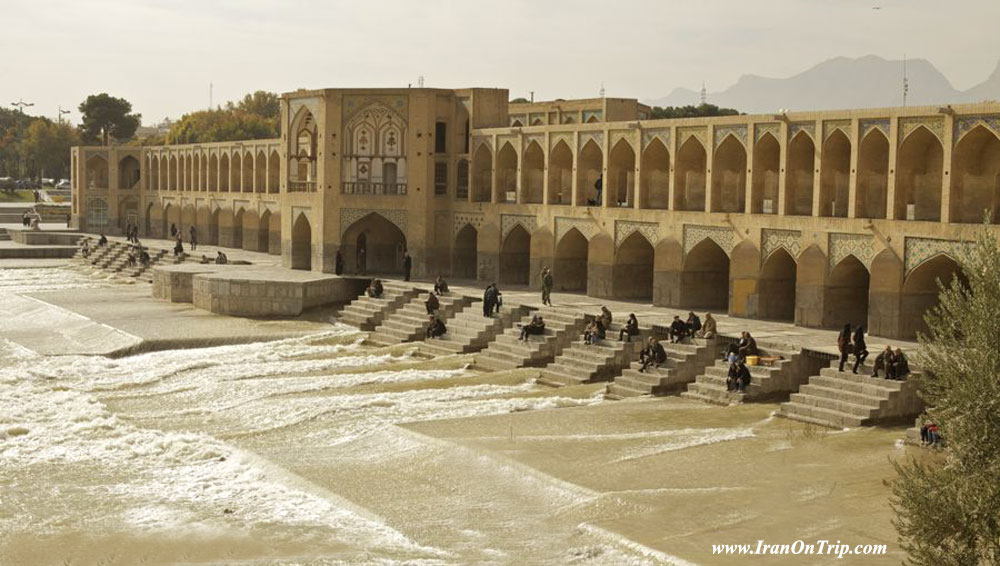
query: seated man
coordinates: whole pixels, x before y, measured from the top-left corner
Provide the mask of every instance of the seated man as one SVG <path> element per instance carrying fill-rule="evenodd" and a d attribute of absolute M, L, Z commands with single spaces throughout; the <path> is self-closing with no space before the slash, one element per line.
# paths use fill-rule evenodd
<path fill-rule="evenodd" d="M 427 328 L 426 333 L 426 338 L 437 338 L 444 335 L 447 331 L 445 324 L 442 320 L 431 313 L 429 316 L 430 323 Z"/>
<path fill-rule="evenodd" d="M 640 352 L 640 358 L 641 366 L 639 371 L 644 372 L 651 366 L 658 367 L 666 361 L 666 353 L 663 347 L 655 337 L 650 337 L 648 346 Z"/>
<path fill-rule="evenodd" d="M 702 338 L 710 339 L 715 337 L 717 333 L 716 320 L 712 317 L 711 313 L 706 313 L 705 320 L 701 330 L 697 335 Z"/>
<path fill-rule="evenodd" d="M 890 345 L 887 345 L 884 350 L 877 355 L 874 361 L 873 371 L 871 377 L 878 377 L 878 373 L 881 369 L 885 371 L 885 376 L 887 379 L 891 378 L 891 373 L 890 369 L 895 360 L 894 361 L 895 355 Z"/>
<path fill-rule="evenodd" d="M 98 246 L 103 246 L 107 245 L 108 241 L 105 235 L 102 233 L 98 241 Z"/>
<path fill-rule="evenodd" d="M 686 325 L 688 330 L 688 336 L 694 337 L 698 331 L 700 331 L 702 327 L 702 324 L 700 319 L 694 312 L 690 312 L 686 321 Z"/>
<path fill-rule="evenodd" d="M 149 266 L 151 258 L 148 252 L 145 248 L 142 248 L 139 256 L 141 264 L 145 267 Z"/>
<path fill-rule="evenodd" d="M 751 375 L 743 359 L 739 359 L 736 363 L 731 363 L 727 379 L 727 391 L 735 391 L 741 393 L 745 393 L 747 387 L 751 381 Z"/>
<path fill-rule="evenodd" d="M 681 320 L 679 316 L 674 316 L 673 322 L 671 323 L 669 333 L 671 343 L 677 343 L 679 342 L 688 335 L 688 326 Z"/>
<path fill-rule="evenodd" d="M 439 275 L 436 280 L 434 287 L 434 293 L 441 295 L 448 293 L 449 290 L 448 285 L 443 276 Z"/>
<path fill-rule="evenodd" d="M 211 263 L 211 260 L 207 255 L 203 254 L 200 259 L 200 263 L 203 264 L 207 264 Z"/>
<path fill-rule="evenodd" d="M 599 321 L 605 329 L 609 327 L 612 323 L 613 318 L 610 310 L 605 306 L 601 306 L 601 313 L 598 318 Z"/>
<path fill-rule="evenodd" d="M 597 319 L 593 319 L 595 320 L 590 321 L 584 331 L 583 337 L 585 344 L 592 344 L 592 337 L 596 334 L 597 328 Z"/>
<path fill-rule="evenodd" d="M 381 280 L 376 278 L 371 284 L 372 294 L 371 296 L 374 298 L 381 298 L 384 292 L 384 288 Z"/>
<path fill-rule="evenodd" d="M 228 263 L 228 259 L 226 255 L 222 251 L 218 251 L 215 261 L 216 264 L 223 265 Z"/>
<path fill-rule="evenodd" d="M 531 321 L 526 325 L 521 325 L 519 340 L 526 341 L 530 335 L 538 335 L 544 333 L 545 325 L 544 321 L 541 316 L 537 314 L 533 316 Z"/>
<path fill-rule="evenodd" d="M 897 348 L 894 353 L 893 360 L 887 371 L 887 376 L 889 379 L 902 380 L 911 372 L 908 364 L 908 360 L 900 348 Z"/>
<path fill-rule="evenodd" d="M 428 315 L 433 315 L 437 310 L 440 306 L 439 301 L 434 293 L 430 293 L 425 303 L 426 310 Z"/>

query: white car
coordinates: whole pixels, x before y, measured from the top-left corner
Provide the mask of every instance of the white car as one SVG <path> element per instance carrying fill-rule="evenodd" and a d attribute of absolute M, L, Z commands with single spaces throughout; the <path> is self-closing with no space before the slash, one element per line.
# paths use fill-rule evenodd
<path fill-rule="evenodd" d="M 66 179 L 62 179 L 59 183 L 55 185 L 54 189 L 66 190 L 70 190 L 71 188 L 71 183 L 70 181 Z"/>

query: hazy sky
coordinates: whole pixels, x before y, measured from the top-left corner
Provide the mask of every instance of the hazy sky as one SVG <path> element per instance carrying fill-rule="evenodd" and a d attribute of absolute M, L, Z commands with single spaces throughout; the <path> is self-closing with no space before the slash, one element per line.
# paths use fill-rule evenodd
<path fill-rule="evenodd" d="M 55 117 L 58 105 L 75 110 L 88 94 L 104 91 L 130 100 L 147 124 L 208 106 L 211 81 L 216 104 L 258 89 L 286 92 L 297 88 L 407 86 L 423 74 L 427 87 L 507 87 L 514 98 L 535 90 L 536 100 L 596 96 L 603 79 L 608 96 L 658 98 L 680 85 L 697 89 L 704 79 L 710 91 L 724 89 L 745 73 L 783 78 L 831 57 L 875 54 L 889 59 L 926 57 L 960 89 L 983 81 L 1000 59 L 1000 0 L 540 0 L 468 1 L 418 0 L 281 0 L 0 0 L 0 100 L 5 106 L 21 98 L 36 105 L 27 112 Z"/>

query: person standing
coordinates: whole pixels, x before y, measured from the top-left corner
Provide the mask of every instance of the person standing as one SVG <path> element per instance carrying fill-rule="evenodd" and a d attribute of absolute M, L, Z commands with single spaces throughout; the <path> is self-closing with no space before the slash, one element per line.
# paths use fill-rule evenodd
<path fill-rule="evenodd" d="M 357 255 L 356 260 L 358 273 L 362 275 L 366 273 L 366 247 L 359 247 L 357 251 Z"/>
<path fill-rule="evenodd" d="M 189 227 L 189 231 L 191 250 L 195 252 L 197 245 L 197 232 L 196 227 L 193 225 Z"/>
<path fill-rule="evenodd" d="M 540 278 L 542 290 L 542 299 L 543 305 L 552 306 L 551 299 L 551 293 L 553 285 L 553 278 L 551 272 L 547 267 L 544 266 L 540 274 Z"/>
<path fill-rule="evenodd" d="M 595 206 L 602 206 L 603 204 L 602 198 L 603 188 L 603 175 L 600 175 L 594 185 L 596 192 L 596 197 L 594 203 Z"/>
<path fill-rule="evenodd" d="M 494 284 L 491 283 L 484 291 L 483 302 L 483 313 L 484 317 L 491 317 L 496 300 L 496 296 L 494 292 Z"/>
<path fill-rule="evenodd" d="M 865 332 L 864 325 L 859 325 L 854 334 L 853 339 L 853 351 L 855 358 L 855 362 L 851 373 L 857 374 L 858 367 L 863 364 L 869 353 L 866 347 L 865 338 L 864 336 Z"/>
<path fill-rule="evenodd" d="M 171 237 L 171 238 L 175 238 L 177 236 L 178 230 L 175 223 L 171 223 L 170 231 Z"/>
<path fill-rule="evenodd" d="M 403 263 L 404 273 L 404 281 L 410 281 L 412 265 L 412 259 L 408 252 L 404 251 Z"/>
<path fill-rule="evenodd" d="M 340 276 L 343 272 L 343 257 L 342 253 L 340 249 L 338 249 L 335 256 L 335 274 Z"/>
<path fill-rule="evenodd" d="M 850 323 L 844 325 L 838 336 L 837 342 L 837 346 L 840 353 L 839 369 L 840 373 L 844 371 L 844 366 L 852 349 L 851 342 L 851 336 Z"/>

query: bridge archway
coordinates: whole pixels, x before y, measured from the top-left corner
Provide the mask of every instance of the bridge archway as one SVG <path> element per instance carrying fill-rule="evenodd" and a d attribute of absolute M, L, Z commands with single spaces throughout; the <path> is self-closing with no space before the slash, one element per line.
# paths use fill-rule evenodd
<path fill-rule="evenodd" d="M 612 269 L 613 298 L 645 300 L 652 300 L 653 294 L 653 280 L 655 264 L 655 252 L 653 247 L 645 237 L 639 232 L 632 232 L 615 251 Z"/>
<path fill-rule="evenodd" d="M 640 204 L 641 208 L 666 210 L 669 205 L 669 173 L 670 163 L 669 152 L 663 142 L 658 138 L 654 138 L 646 147 L 641 156 L 641 184 L 643 188 L 643 200 Z"/>
<path fill-rule="evenodd" d="M 958 141 L 953 157 L 951 205 L 951 221 L 963 223 L 982 223 L 985 211 L 990 211 L 990 221 L 997 224 L 1000 218 L 1000 142 L 995 133 L 978 124 Z"/>
<path fill-rule="evenodd" d="M 577 206 L 600 206 L 602 203 L 588 204 L 593 202 L 596 197 L 595 183 L 600 179 L 603 173 L 603 153 L 598 144 L 591 139 L 586 142 L 580 152 L 577 163 Z M 606 188 L 602 179 L 602 191 Z"/>
<path fill-rule="evenodd" d="M 520 225 L 515 225 L 504 239 L 500 251 L 499 266 L 500 275 L 499 279 L 501 284 L 529 285 L 530 279 L 530 259 L 531 235 Z"/>
<path fill-rule="evenodd" d="M 230 180 L 231 176 L 230 165 L 230 160 L 228 154 L 223 153 L 218 161 L 220 162 L 219 169 L 219 190 L 222 192 L 230 192 Z"/>
<path fill-rule="evenodd" d="M 457 233 L 453 247 L 452 264 L 452 276 L 457 278 L 468 279 L 477 279 L 478 255 L 478 231 L 471 224 L 467 224 Z"/>
<path fill-rule="evenodd" d="M 256 250 L 265 253 L 269 252 L 271 212 L 265 209 L 259 216 L 257 238 Z"/>
<path fill-rule="evenodd" d="M 786 201 L 785 215 L 793 215 L 808 216 L 812 215 L 813 199 L 813 190 L 815 171 L 815 145 L 811 137 L 802 130 L 789 142 L 786 180 Z"/>
<path fill-rule="evenodd" d="M 578 229 L 572 228 L 562 236 L 556 247 L 553 268 L 554 288 L 561 291 L 586 292 L 588 275 L 588 252 L 589 242 Z"/>
<path fill-rule="evenodd" d="M 920 264 L 904 280 L 901 299 L 901 316 L 900 327 L 905 333 L 904 338 L 915 338 L 918 332 L 928 334 L 928 328 L 923 315 L 940 304 L 938 282 L 948 287 L 956 277 L 964 286 L 968 286 L 967 279 L 956 261 L 947 255 L 940 254 Z"/>
<path fill-rule="evenodd" d="M 525 151 L 523 157 L 522 169 L 521 198 L 522 203 L 543 203 L 545 155 L 537 142 L 531 141 Z"/>
<path fill-rule="evenodd" d="M 941 217 L 941 201 L 943 170 L 943 149 L 940 140 L 924 126 L 919 126 L 901 144 L 897 153 L 896 167 L 895 218 L 931 221 L 939 221 Z"/>
<path fill-rule="evenodd" d="M 870 282 L 870 275 L 868 269 L 854 255 L 849 255 L 838 263 L 830 273 L 826 281 L 824 297 L 824 326 L 831 328 L 840 328 L 845 324 L 851 324 L 853 328 L 863 323 L 867 328 Z"/>
<path fill-rule="evenodd" d="M 311 270 L 312 266 L 312 229 L 309 221 L 304 213 L 300 213 L 296 219 L 292 227 L 291 250 L 291 269 Z"/>
<path fill-rule="evenodd" d="M 751 213 L 777 214 L 778 210 L 780 154 L 780 145 L 775 137 L 770 133 L 764 133 L 755 143 L 753 155 L 752 174 L 752 194 Z"/>
<path fill-rule="evenodd" d="M 730 134 L 719 145 L 714 152 L 712 170 L 712 211 L 717 212 L 743 212 L 745 208 L 747 156 L 745 147 L 734 135 Z"/>
<path fill-rule="evenodd" d="M 392 275 L 403 273 L 402 263 L 407 244 L 406 236 L 398 227 L 380 214 L 373 212 L 351 224 L 345 231 L 341 239 L 343 252 L 348 270 L 353 267 L 353 273 L 366 273 Z M 354 266 L 350 265 L 349 258 L 355 258 Z"/>
<path fill-rule="evenodd" d="M 572 152 L 566 143 L 561 140 L 550 150 L 548 175 L 549 183 L 549 204 L 563 204 L 567 205 L 572 203 L 573 156 Z"/>
<path fill-rule="evenodd" d="M 820 183 L 820 215 L 831 217 L 847 217 L 848 206 L 851 153 L 851 142 L 841 129 L 835 129 L 824 142 L 822 148 Z"/>
<path fill-rule="evenodd" d="M 107 161 L 103 156 L 97 155 L 93 155 L 86 160 L 85 164 L 86 170 L 87 188 L 94 189 L 104 189 L 108 188 L 108 165 Z"/>
<path fill-rule="evenodd" d="M 512 145 L 509 142 L 504 144 L 497 156 L 497 166 L 498 202 L 502 203 L 509 202 L 516 202 L 518 156 Z"/>
<path fill-rule="evenodd" d="M 493 159 L 489 146 L 484 143 L 477 148 L 473 159 L 473 171 L 474 187 L 473 202 L 491 202 L 492 196 L 492 165 Z"/>
<path fill-rule="evenodd" d="M 797 271 L 796 262 L 784 248 L 778 248 L 764 261 L 760 273 L 758 287 L 758 317 L 762 319 L 789 321 L 794 321 L 795 315 L 795 306 Z"/>
<path fill-rule="evenodd" d="M 605 190 L 610 191 L 608 201 L 610 206 L 626 207 L 630 208 L 634 206 L 635 196 L 635 153 L 630 143 L 624 139 L 620 139 L 611 150 L 608 163 L 608 177 L 605 181 Z"/>
<path fill-rule="evenodd" d="M 684 259 L 681 277 L 681 289 L 682 307 L 727 312 L 729 300 L 729 282 L 730 260 L 725 251 L 711 239 L 704 239 L 689 251 Z"/>
<path fill-rule="evenodd" d="M 140 179 L 140 163 L 134 156 L 126 156 L 119 161 L 118 172 L 118 177 L 119 189 L 124 190 L 130 189 L 139 183 Z"/>
<path fill-rule="evenodd" d="M 873 128 L 863 139 L 859 147 L 857 174 L 856 217 L 863 218 L 882 219 L 886 218 L 887 206 L 889 156 L 889 145 L 888 138 L 877 128 Z"/>
<path fill-rule="evenodd" d="M 707 170 L 707 156 L 705 148 L 695 136 L 689 136 L 677 152 L 675 170 L 675 210 L 694 211 L 704 211 Z"/>
<path fill-rule="evenodd" d="M 240 208 L 234 215 L 232 231 L 232 241 L 231 248 L 242 249 L 243 247 L 243 238 L 244 234 L 243 230 L 245 213 L 244 209 Z"/>

